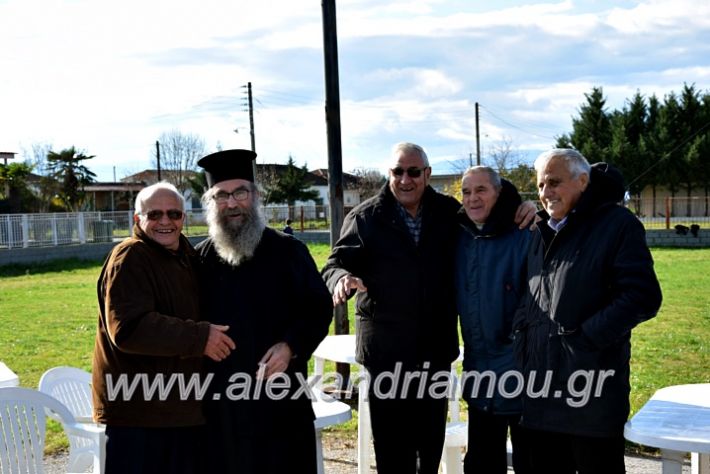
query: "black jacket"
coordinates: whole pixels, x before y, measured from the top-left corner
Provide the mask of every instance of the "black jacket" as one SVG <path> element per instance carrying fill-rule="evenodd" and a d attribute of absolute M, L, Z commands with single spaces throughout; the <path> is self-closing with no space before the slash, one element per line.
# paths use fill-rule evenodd
<path fill-rule="evenodd" d="M 227 333 L 235 342 L 236 348 L 223 362 L 206 362 L 207 371 L 214 375 L 206 405 L 208 424 L 222 423 L 225 427 L 224 437 L 234 433 L 244 436 L 269 434 L 277 426 L 288 426 L 288 420 L 299 418 L 314 419 L 309 399 L 302 396 L 297 400 L 291 400 L 291 394 L 299 394 L 298 377 L 306 378 L 308 361 L 316 347 L 327 334 L 332 315 L 331 299 L 306 246 L 297 239 L 267 227 L 252 258 L 235 267 L 227 264 L 218 256 L 211 239 L 207 239 L 196 246 L 202 260 L 200 282 L 202 297 L 203 316 L 212 323 L 229 326 Z M 289 395 L 282 400 L 272 400 L 263 393 L 255 394 L 259 384 L 254 383 L 246 390 L 236 390 L 231 398 L 241 398 L 236 401 L 230 399 L 229 391 L 248 378 L 255 380 L 259 361 L 270 347 L 281 341 L 287 341 L 294 355 L 285 373 L 290 380 Z M 219 401 L 213 401 L 213 395 L 219 394 Z M 231 380 L 236 374 L 244 379 Z"/>
<path fill-rule="evenodd" d="M 453 275 L 453 264 L 456 230 L 456 213 L 461 206 L 455 199 L 438 193 L 430 187 L 426 188 L 422 200 L 422 229 L 419 245 L 415 244 L 399 213 L 396 200 L 386 184 L 378 195 L 360 204 L 346 216 L 340 237 L 322 272 L 323 277 L 332 292 L 339 279 L 348 273 L 362 279 L 368 291 L 358 294 L 356 305 L 357 329 L 357 360 L 369 368 L 384 369 L 401 360 L 405 367 L 426 361 L 439 366 L 449 364 L 458 356 L 458 342 Z"/>
<path fill-rule="evenodd" d="M 652 258 L 646 244 L 644 227 L 631 212 L 615 203 L 623 194 L 623 183 L 619 182 L 613 168 L 596 165 L 592 169 L 590 183 L 563 228 L 556 234 L 548 225 L 545 211 L 532 242 L 528 259 L 528 285 L 526 299 L 516 315 L 516 353 L 527 383 L 523 404 L 523 425 L 529 428 L 588 436 L 621 436 L 629 413 L 629 369 L 631 328 L 655 316 L 661 304 L 661 291 L 654 271 Z M 551 384 L 546 394 L 541 388 L 549 370 Z M 530 385 L 530 375 L 535 372 L 535 384 Z M 588 390 L 584 390 L 587 380 L 591 380 Z M 576 385 L 568 386 L 576 377 Z"/>

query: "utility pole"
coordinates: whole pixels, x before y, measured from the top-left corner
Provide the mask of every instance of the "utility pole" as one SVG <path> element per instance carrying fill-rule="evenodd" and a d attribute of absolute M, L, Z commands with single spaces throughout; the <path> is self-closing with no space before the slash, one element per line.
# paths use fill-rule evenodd
<path fill-rule="evenodd" d="M 248 110 L 249 115 L 250 131 L 251 146 L 251 150 L 256 153 L 255 144 L 255 137 L 254 124 L 253 111 L 252 88 L 252 83 L 248 81 L 247 86 L 241 86 L 247 88 Z M 253 173 L 255 180 L 257 176 L 256 161 L 254 161 L 252 165 L 253 167 Z"/>
<path fill-rule="evenodd" d="M 479 104 L 477 101 L 475 104 L 475 118 L 476 138 L 476 142 L 477 156 L 476 163 L 479 167 L 481 165 L 480 148 L 479 122 Z"/>
<path fill-rule="evenodd" d="M 160 183 L 161 179 L 161 175 L 160 156 L 160 148 L 159 141 L 156 140 L 156 150 L 157 168 L 157 172 L 158 180 Z"/>
<path fill-rule="evenodd" d="M 330 236 L 331 248 L 338 241 L 344 217 L 342 163 L 341 125 L 340 118 L 339 78 L 337 44 L 336 9 L 334 0 L 322 0 L 322 10 L 324 53 L 324 62 L 326 102 L 325 107 L 328 149 L 328 174 L 330 217 Z M 344 303 L 334 308 L 335 334 L 349 334 L 347 307 Z M 344 384 L 342 388 L 346 387 L 349 376 L 349 364 L 337 364 L 336 369 L 341 376 Z"/>

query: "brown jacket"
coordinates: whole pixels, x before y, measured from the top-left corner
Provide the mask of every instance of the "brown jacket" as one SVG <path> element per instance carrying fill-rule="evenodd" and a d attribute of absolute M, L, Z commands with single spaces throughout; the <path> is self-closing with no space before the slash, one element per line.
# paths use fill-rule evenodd
<path fill-rule="evenodd" d="M 135 225 L 134 236 L 123 241 L 114 248 L 105 263 L 98 281 L 99 317 L 93 359 L 93 380 L 94 420 L 110 425 L 142 427 L 169 427 L 198 425 L 203 423 L 200 405 L 193 391 L 181 401 L 180 387 L 190 383 L 190 378 L 199 376 L 202 364 L 202 354 L 209 334 L 209 322 L 198 322 L 200 318 L 197 281 L 193 267 L 194 250 L 182 235 L 179 252 L 173 253 L 149 238 Z M 165 389 L 171 381 L 175 384 L 161 396 L 158 384 L 162 375 Z M 150 395 L 150 388 L 157 389 Z"/>

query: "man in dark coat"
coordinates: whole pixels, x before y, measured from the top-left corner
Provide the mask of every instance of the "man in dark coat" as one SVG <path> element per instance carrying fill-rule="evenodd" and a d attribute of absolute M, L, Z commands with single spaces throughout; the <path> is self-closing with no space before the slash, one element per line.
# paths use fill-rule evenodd
<path fill-rule="evenodd" d="M 281 473 L 285 472 L 316 473 L 314 417 L 306 384 L 308 359 L 327 333 L 332 315 L 330 296 L 305 245 L 293 237 L 265 226 L 259 206 L 258 192 L 253 180 L 252 166 L 255 153 L 247 150 L 227 150 L 203 157 L 197 164 L 205 168 L 209 189 L 202 198 L 208 212 L 209 238 L 197 246 L 202 262 L 201 284 L 204 314 L 210 321 L 229 326 L 228 334 L 235 342 L 236 348 L 224 361 L 210 365 L 207 370 L 214 375 L 206 411 L 208 426 L 208 472 L 233 473 Z"/>
<path fill-rule="evenodd" d="M 544 208 L 529 252 L 527 295 L 516 316 L 516 352 L 523 369 L 527 386 L 524 393 L 522 425 L 529 429 L 531 459 L 535 472 L 554 473 L 587 473 L 612 474 L 625 472 L 623 427 L 629 413 L 629 370 L 631 329 L 656 315 L 661 303 L 661 291 L 654 271 L 652 258 L 646 244 L 644 228 L 631 212 L 617 203 L 624 197 L 623 179 L 618 171 L 603 162 L 591 166 L 581 154 L 572 149 L 555 149 L 540 155 L 535 163 L 540 199 Z"/>
<path fill-rule="evenodd" d="M 366 367 L 371 377 L 369 397 L 372 429 L 378 473 L 437 473 L 443 448 L 447 409 L 446 393 L 432 393 L 429 388 L 441 380 L 436 374 L 449 374 L 451 364 L 459 354 L 454 286 L 454 255 L 457 229 L 456 214 L 461 206 L 456 199 L 438 193 L 428 185 L 431 171 L 426 153 L 420 146 L 410 143 L 398 143 L 393 150 L 389 181 L 377 195 L 354 208 L 346 217 L 338 240 L 322 272 L 323 277 L 332 293 L 334 305 L 344 303 L 353 290 L 357 290 L 356 314 L 357 320 L 356 360 Z M 405 378 L 422 374 L 424 382 L 405 383 Z"/>

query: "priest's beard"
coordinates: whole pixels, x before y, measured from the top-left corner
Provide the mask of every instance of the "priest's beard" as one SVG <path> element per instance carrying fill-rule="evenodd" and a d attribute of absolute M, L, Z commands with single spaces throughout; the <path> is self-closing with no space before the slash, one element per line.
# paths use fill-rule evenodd
<path fill-rule="evenodd" d="M 208 207 L 207 220 L 209 232 L 218 254 L 224 261 L 233 266 L 237 266 L 252 257 L 260 241 L 265 225 L 265 219 L 259 207 L 258 199 L 253 199 L 251 207 L 247 208 L 238 207 L 231 209 L 226 207 L 220 211 L 215 202 L 211 200 Z M 241 215 L 242 220 L 231 220 L 228 216 Z"/>

